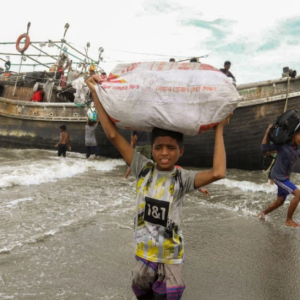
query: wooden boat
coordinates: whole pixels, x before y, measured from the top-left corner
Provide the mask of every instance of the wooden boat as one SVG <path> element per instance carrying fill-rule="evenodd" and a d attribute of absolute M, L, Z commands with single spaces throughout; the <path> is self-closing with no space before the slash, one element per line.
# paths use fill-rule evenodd
<path fill-rule="evenodd" d="M 74 104 L 74 93 L 77 91 L 69 85 L 62 84 L 62 80 L 57 71 L 21 72 L 21 67 L 18 73 L 8 71 L 0 70 L 0 147 L 15 148 L 27 148 L 54 149 L 54 145 L 59 139 L 59 126 L 66 125 L 71 138 L 73 151 L 81 152 L 85 152 L 84 137 L 84 129 L 87 119 L 87 112 L 89 105 L 82 106 Z M 34 67 L 38 65 L 43 65 L 48 69 L 60 56 L 49 54 L 37 46 L 49 44 L 49 46 L 58 48 L 62 54 L 65 50 L 64 45 L 67 45 L 71 50 L 67 54 L 73 58 L 72 64 L 82 65 L 80 68 L 81 76 L 86 76 L 88 67 L 93 65 L 96 72 L 103 71 L 99 65 L 102 60 L 101 55 L 104 50 L 101 46 L 99 49 L 99 57 L 97 60 L 89 57 L 86 48 L 86 53 L 82 53 L 65 40 L 66 33 L 70 24 L 66 24 L 63 38 L 59 41 L 30 42 L 30 47 L 38 50 L 39 54 L 28 54 L 24 51 L 16 54 L 34 61 L 36 64 L 26 64 Z M 97 139 L 101 149 L 100 155 L 112 157 L 119 157 L 119 154 L 107 139 L 102 129 L 97 131 Z M 42 102 L 36 102 L 30 101 L 35 91 L 45 91 L 46 84 L 53 81 L 56 82 L 51 89 L 50 93 L 45 93 Z M 50 65 L 39 61 L 43 56 L 54 60 Z M 20 37 L 28 35 L 30 24 L 29 22 L 27 29 L 27 33 L 20 36 L 18 40 L 20 43 Z M 0 60 L 4 61 L 6 67 L 8 61 L 0 57 Z M 0 53 L 3 55 L 15 55 L 12 53 Z M 131 133 L 125 132 L 125 136 L 129 137 Z M 25 65 L 21 58 L 20 66 Z M 17 43 L 16 47 L 21 49 L 21 45 Z M 6 45 L 15 43 L 0 43 Z"/>
<path fill-rule="evenodd" d="M 84 139 L 84 128 L 87 118 L 87 107 L 79 107 L 73 103 L 75 90 L 69 87 L 62 87 L 58 84 L 54 85 L 51 95 L 42 102 L 34 102 L 30 101 L 33 94 L 33 88 L 44 91 L 50 73 L 46 72 L 19 74 L 4 72 L 0 73 L 0 146 L 10 148 L 27 148 L 54 149 L 54 145 L 59 139 L 59 126 L 65 124 L 72 140 L 72 150 L 78 152 L 85 152 Z M 285 77 L 280 79 L 239 85 L 237 89 L 244 98 L 235 111 L 230 123 L 226 128 L 224 134 L 226 147 L 228 168 L 234 168 L 250 170 L 262 169 L 262 154 L 260 148 L 261 141 L 268 125 L 272 123 L 277 116 L 283 113 L 285 109 L 300 108 L 299 102 L 300 96 L 300 76 L 293 79 Z M 197 167 L 212 167 L 214 137 L 213 130 L 197 136 L 185 138 L 185 153 L 178 163 L 184 166 Z M 100 155 L 115 158 L 120 157 L 119 153 L 106 137 L 101 127 L 97 132 L 97 138 L 100 149 Z M 119 130 L 129 141 L 131 133 L 125 130 Z M 37 81 L 29 79 L 39 78 L 39 85 L 35 85 Z M 300 167 L 296 165 L 296 171 L 300 171 Z M 65 43 L 64 39 L 56 43 Z"/>
<path fill-rule="evenodd" d="M 225 142 L 227 157 L 227 167 L 232 168 L 251 170 L 258 170 L 263 168 L 263 155 L 261 151 L 260 145 L 268 125 L 274 123 L 277 117 L 286 110 L 293 109 L 300 110 L 300 76 L 293 79 L 285 77 L 280 79 L 252 83 L 239 85 L 237 88 L 240 94 L 244 98 L 235 111 L 229 123 L 226 127 L 224 133 Z M 185 140 L 185 158 L 182 159 L 182 164 L 190 166 L 207 167 L 212 166 L 214 138 L 213 132 L 207 132 L 196 137 L 187 137 Z M 295 172 L 300 172 L 300 164 L 296 164 Z M 266 168 L 270 162 L 266 161 Z"/>

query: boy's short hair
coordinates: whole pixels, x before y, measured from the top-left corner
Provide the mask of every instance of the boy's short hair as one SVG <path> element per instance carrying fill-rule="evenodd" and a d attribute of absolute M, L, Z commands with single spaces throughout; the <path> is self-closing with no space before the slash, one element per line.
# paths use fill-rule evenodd
<path fill-rule="evenodd" d="M 65 131 L 66 129 L 66 125 L 61 125 L 60 128 L 61 129 Z"/>
<path fill-rule="evenodd" d="M 224 66 L 229 65 L 231 65 L 231 62 L 229 61 L 225 61 Z"/>
<path fill-rule="evenodd" d="M 197 58 L 195 57 L 194 57 L 190 59 L 190 62 L 198 62 Z"/>
<path fill-rule="evenodd" d="M 166 130 L 158 128 L 154 128 L 152 131 L 151 136 L 151 145 L 153 145 L 157 137 L 163 136 L 163 137 L 167 136 L 175 139 L 180 147 L 184 146 L 183 145 L 183 141 L 184 137 L 182 133 L 168 130 Z"/>

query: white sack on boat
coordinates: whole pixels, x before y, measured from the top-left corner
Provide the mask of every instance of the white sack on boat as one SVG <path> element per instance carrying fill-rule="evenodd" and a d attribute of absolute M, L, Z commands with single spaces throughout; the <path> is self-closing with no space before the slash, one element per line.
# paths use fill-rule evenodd
<path fill-rule="evenodd" d="M 47 102 L 51 102 L 51 98 L 53 89 L 55 82 L 52 80 L 47 80 L 47 81 L 44 85 L 44 90 L 46 101 Z"/>
<path fill-rule="evenodd" d="M 81 104 L 88 102 L 89 89 L 84 81 L 84 79 L 83 77 L 79 77 L 79 78 L 73 81 L 72 83 L 72 87 L 76 89 L 76 93 L 73 95 L 75 96 L 74 103 Z"/>
<path fill-rule="evenodd" d="M 191 63 L 148 62 L 143 63 L 119 64 L 111 73 L 107 81 L 95 86 L 97 94 L 109 116 L 113 119 L 117 126 L 121 128 L 150 131 L 155 127 L 181 132 L 188 135 L 195 135 L 210 128 L 217 122 L 222 120 L 235 109 L 241 99 L 235 87 L 231 84 L 223 73 L 207 64 Z"/>

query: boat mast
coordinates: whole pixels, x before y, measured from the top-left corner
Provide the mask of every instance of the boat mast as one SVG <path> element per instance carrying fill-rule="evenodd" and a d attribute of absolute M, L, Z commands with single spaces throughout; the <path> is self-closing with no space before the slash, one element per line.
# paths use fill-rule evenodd
<path fill-rule="evenodd" d="M 31 46 L 38 50 L 42 53 L 46 55 L 37 55 L 40 56 L 48 56 L 52 58 L 56 61 L 57 58 L 55 58 L 59 56 L 55 55 L 50 55 L 44 51 L 40 49 L 31 43 Z"/>
<path fill-rule="evenodd" d="M 66 41 L 65 38 L 67 32 L 70 26 L 69 23 L 66 23 L 64 29 L 65 27 L 64 36 L 63 34 L 63 39 L 61 41 L 61 45 L 60 49 L 59 56 L 60 57 L 63 50 L 63 46 Z M 58 69 L 58 66 L 55 70 L 54 78 L 56 78 L 56 74 Z M 56 45 L 55 42 L 54 44 Z"/>
<path fill-rule="evenodd" d="M 102 47 L 101 46 L 98 50 L 99 54 L 98 61 L 98 67 L 101 68 L 99 69 L 103 71 L 103 70 L 99 65 L 102 60 L 103 60 L 102 55 L 104 51 L 104 48 Z"/>
<path fill-rule="evenodd" d="M 94 60 L 85 54 L 81 52 L 75 48 L 67 42 L 64 43 L 69 46 L 71 48 L 78 53 L 82 55 L 88 59 L 92 61 Z"/>
<path fill-rule="evenodd" d="M 89 61 L 88 56 L 88 50 L 90 46 L 90 44 L 88 41 L 87 46 L 88 47 L 84 48 L 86 53 L 85 58 L 85 59 L 88 65 Z M 86 65 L 85 67 L 85 72 L 86 70 Z M 93 63 L 92 59 L 91 62 L 92 63 Z"/>

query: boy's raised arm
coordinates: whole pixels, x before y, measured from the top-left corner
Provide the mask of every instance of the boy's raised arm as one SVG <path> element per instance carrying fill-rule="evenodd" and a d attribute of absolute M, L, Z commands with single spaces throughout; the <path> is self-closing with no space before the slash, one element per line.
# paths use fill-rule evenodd
<path fill-rule="evenodd" d="M 106 112 L 98 98 L 94 85 L 98 82 L 98 78 L 95 74 L 86 80 L 86 83 L 90 89 L 92 96 L 94 100 L 98 115 L 98 119 L 99 119 L 106 135 L 119 151 L 128 165 L 132 165 L 131 164 L 134 154 L 134 150 L 127 141 L 117 130 L 114 124 Z"/>
<path fill-rule="evenodd" d="M 267 129 L 261 144 L 261 150 L 264 151 L 273 151 L 278 149 L 278 148 L 276 144 L 270 144 L 268 140 L 268 136 L 271 128 L 272 126 L 273 125 L 269 125 Z"/>
<path fill-rule="evenodd" d="M 198 172 L 195 178 L 195 189 L 206 185 L 212 182 L 216 181 L 225 177 L 226 171 L 226 155 L 223 136 L 223 130 L 224 126 L 228 123 L 230 118 L 233 115 L 231 114 L 218 124 L 215 128 L 215 144 L 214 148 L 213 167 L 211 170 L 203 171 Z"/>
<path fill-rule="evenodd" d="M 266 131 L 262 141 L 262 145 L 268 144 L 268 135 L 270 130 L 272 126 L 273 125 L 269 125 Z"/>

